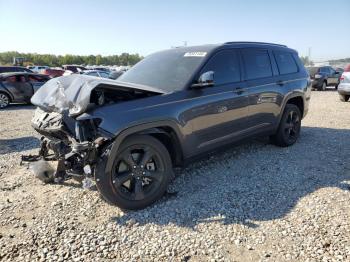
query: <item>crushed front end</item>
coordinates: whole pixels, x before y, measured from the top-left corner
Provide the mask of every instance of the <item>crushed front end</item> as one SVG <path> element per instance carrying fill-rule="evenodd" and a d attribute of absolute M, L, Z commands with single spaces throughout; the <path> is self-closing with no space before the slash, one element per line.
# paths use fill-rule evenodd
<path fill-rule="evenodd" d="M 95 164 L 101 149 L 109 139 L 107 135 L 100 134 L 97 127 L 99 119 L 87 119 L 79 121 L 69 116 L 67 112 L 47 112 L 37 107 L 32 121 L 32 125 L 35 130 L 42 135 L 41 140 L 41 146 L 37 156 L 22 156 L 22 161 L 27 162 L 32 162 L 29 167 L 39 179 L 45 182 L 53 182 L 51 181 L 62 182 L 71 178 L 75 178 L 79 181 L 93 176 Z"/>
<path fill-rule="evenodd" d="M 80 75 L 72 75 L 55 78 L 45 83 L 34 95 L 30 101 L 37 106 L 32 122 L 33 128 L 42 135 L 41 140 L 41 146 L 38 155 L 22 156 L 22 162 L 30 162 L 30 168 L 38 178 L 45 182 L 55 181 L 60 182 L 72 178 L 82 179 L 92 177 L 97 163 L 112 141 L 116 134 L 100 127 L 103 122 L 110 123 L 115 121 L 114 112 L 104 111 L 103 108 L 115 104 L 121 104 L 129 101 L 161 94 L 162 93 L 149 87 L 139 86 L 112 80 Z M 100 110 L 100 115 L 95 115 L 96 110 Z"/>

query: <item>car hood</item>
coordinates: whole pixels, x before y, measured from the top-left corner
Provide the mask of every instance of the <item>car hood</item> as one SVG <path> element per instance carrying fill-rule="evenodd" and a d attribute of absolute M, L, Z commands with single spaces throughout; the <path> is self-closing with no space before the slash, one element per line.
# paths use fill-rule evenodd
<path fill-rule="evenodd" d="M 90 96 L 93 89 L 100 86 L 108 86 L 108 88 L 114 88 L 117 90 L 125 90 L 130 89 L 157 94 L 164 94 L 165 92 L 159 89 L 147 86 L 124 82 L 108 79 L 76 74 L 74 74 L 67 76 L 63 76 L 49 80 L 37 91 L 31 99 L 31 103 L 47 111 L 63 112 L 67 110 L 71 116 L 78 115 L 86 111 L 90 102 Z"/>

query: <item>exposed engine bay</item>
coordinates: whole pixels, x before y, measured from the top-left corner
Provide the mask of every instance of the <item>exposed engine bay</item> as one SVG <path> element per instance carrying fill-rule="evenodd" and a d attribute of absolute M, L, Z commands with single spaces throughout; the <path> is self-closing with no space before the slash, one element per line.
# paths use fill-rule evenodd
<path fill-rule="evenodd" d="M 87 178 L 93 178 L 96 164 L 101 156 L 111 144 L 113 140 L 113 135 L 99 128 L 100 118 L 91 116 L 79 118 L 83 113 L 90 112 L 98 108 L 106 105 L 115 104 L 148 97 L 161 94 L 161 92 L 141 87 L 118 83 L 117 81 L 86 76 L 76 75 L 72 75 L 49 80 L 32 98 L 32 103 L 38 106 L 32 120 L 32 125 L 35 130 L 42 135 L 41 140 L 41 146 L 38 155 L 22 156 L 22 162 L 30 162 L 30 168 L 39 179 L 45 182 L 62 182 L 71 178 L 76 178 L 80 180 Z"/>

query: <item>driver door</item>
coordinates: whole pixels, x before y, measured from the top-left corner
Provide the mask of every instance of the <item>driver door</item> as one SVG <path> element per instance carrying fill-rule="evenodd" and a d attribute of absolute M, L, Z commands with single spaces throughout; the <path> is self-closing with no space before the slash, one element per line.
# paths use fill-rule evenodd
<path fill-rule="evenodd" d="M 247 121 L 249 100 L 245 84 L 241 80 L 241 65 L 239 51 L 233 50 L 222 50 L 213 55 L 202 69 L 200 75 L 209 71 L 214 71 L 214 86 L 190 90 L 192 97 L 196 97 L 194 100 L 195 104 L 192 108 L 192 121 L 193 135 L 196 142 L 198 152 L 210 150 L 223 145 L 229 141 L 235 140 L 243 135 L 249 126 Z"/>

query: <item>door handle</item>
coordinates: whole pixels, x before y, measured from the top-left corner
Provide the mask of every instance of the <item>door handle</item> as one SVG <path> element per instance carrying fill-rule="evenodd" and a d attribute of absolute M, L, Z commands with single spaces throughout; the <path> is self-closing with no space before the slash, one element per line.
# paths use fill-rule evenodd
<path fill-rule="evenodd" d="M 278 85 L 282 86 L 286 83 L 284 81 L 280 80 L 275 83 Z"/>
<path fill-rule="evenodd" d="M 233 92 L 237 94 L 240 94 L 244 92 L 244 89 L 242 87 L 239 87 L 235 88 Z"/>

